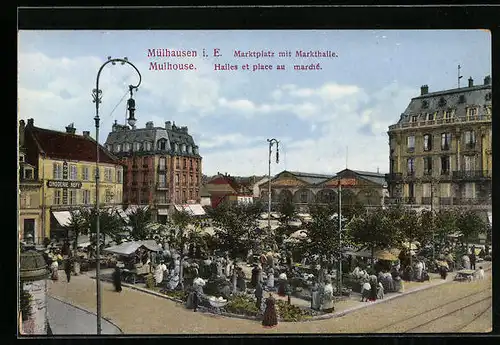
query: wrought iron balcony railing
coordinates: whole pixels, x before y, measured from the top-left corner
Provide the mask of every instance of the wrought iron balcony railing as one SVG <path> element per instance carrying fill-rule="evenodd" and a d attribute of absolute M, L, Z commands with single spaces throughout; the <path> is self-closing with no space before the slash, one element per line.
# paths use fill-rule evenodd
<path fill-rule="evenodd" d="M 463 171 L 453 171 L 453 179 L 458 179 L 456 180 L 462 179 L 466 180 L 477 179 L 491 178 L 491 175 L 489 171 L 481 170 L 473 170 L 465 171 L 461 170 Z"/>

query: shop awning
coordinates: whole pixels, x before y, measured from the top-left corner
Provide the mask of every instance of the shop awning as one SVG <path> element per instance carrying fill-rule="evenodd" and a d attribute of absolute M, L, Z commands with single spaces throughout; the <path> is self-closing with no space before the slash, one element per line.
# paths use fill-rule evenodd
<path fill-rule="evenodd" d="M 56 212 L 52 212 L 53 215 L 55 219 L 56 219 L 60 226 L 64 227 L 69 225 L 71 221 L 71 215 L 70 211 L 58 211 Z"/>
<path fill-rule="evenodd" d="M 207 214 L 206 213 L 201 204 L 186 204 L 182 205 L 174 205 L 177 211 L 184 211 L 191 215 L 195 216 L 199 216 Z"/>
<path fill-rule="evenodd" d="M 103 251 L 114 254 L 127 256 L 131 255 L 136 252 L 139 248 L 143 247 L 151 251 L 161 251 L 161 247 L 153 240 L 149 240 L 145 241 L 138 241 L 126 242 L 118 245 L 103 249 L 105 250 Z"/>

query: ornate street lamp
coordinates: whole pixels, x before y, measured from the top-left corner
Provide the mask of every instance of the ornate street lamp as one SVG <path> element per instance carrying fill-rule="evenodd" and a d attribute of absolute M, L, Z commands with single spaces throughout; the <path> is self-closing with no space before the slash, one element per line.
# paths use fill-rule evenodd
<path fill-rule="evenodd" d="M 94 118 L 96 131 L 96 177 L 95 175 L 96 183 L 96 233 L 97 242 L 96 251 L 96 264 L 97 306 L 97 334 L 100 335 L 102 330 L 101 325 L 101 295 L 100 272 L 100 237 L 99 192 L 99 156 L 100 152 L 99 141 L 99 127 L 100 123 L 99 112 L 99 104 L 101 103 L 102 95 L 102 90 L 99 89 L 99 79 L 102 71 L 105 66 L 110 63 L 115 66 L 118 61 L 121 65 L 127 64 L 132 66 L 139 76 L 139 81 L 136 86 L 131 85 L 129 86 L 131 97 L 128 101 L 129 110 L 132 109 L 128 121 L 131 126 L 134 126 L 136 121 L 134 117 L 135 106 L 135 102 L 132 98 L 132 90 L 138 88 L 142 81 L 142 77 L 139 71 L 126 57 L 122 59 L 120 58 L 112 58 L 109 56 L 107 61 L 99 68 L 96 80 L 96 87 L 92 92 L 93 101 L 96 105 L 96 114 Z"/>
<path fill-rule="evenodd" d="M 272 148 L 276 143 L 276 162 L 278 165 L 279 161 L 279 142 L 277 139 L 273 138 L 271 139 L 267 139 L 267 140 L 269 144 L 269 150 L 268 171 L 268 235 L 272 234 L 271 233 L 271 205 L 272 201 L 271 188 L 271 164 L 272 152 Z"/>

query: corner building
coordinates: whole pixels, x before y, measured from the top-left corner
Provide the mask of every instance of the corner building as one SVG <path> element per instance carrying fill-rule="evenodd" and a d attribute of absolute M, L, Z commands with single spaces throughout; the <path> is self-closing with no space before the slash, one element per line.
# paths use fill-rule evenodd
<path fill-rule="evenodd" d="M 164 222 L 173 210 L 175 205 L 200 203 L 201 176 L 202 172 L 201 166 L 202 160 L 193 138 L 188 132 L 188 127 L 179 127 L 170 121 L 166 121 L 165 127 L 155 127 L 153 122 L 147 122 L 145 128 L 131 128 L 126 125 L 114 124 L 105 144 L 108 150 L 121 159 L 125 166 L 124 179 L 124 203 L 130 205 L 138 205 L 151 207 L 155 221 Z"/>
<path fill-rule="evenodd" d="M 482 85 L 474 85 L 473 79 L 469 78 L 467 87 L 429 93 L 428 85 L 421 86 L 421 95 L 412 99 L 397 123 L 389 127 L 390 163 L 390 172 L 386 175 L 390 196 L 387 202 L 424 206 L 434 209 L 446 207 L 471 207 L 477 209 L 491 210 L 492 144 L 492 128 L 491 124 L 492 110 L 491 77 L 486 76 Z"/>

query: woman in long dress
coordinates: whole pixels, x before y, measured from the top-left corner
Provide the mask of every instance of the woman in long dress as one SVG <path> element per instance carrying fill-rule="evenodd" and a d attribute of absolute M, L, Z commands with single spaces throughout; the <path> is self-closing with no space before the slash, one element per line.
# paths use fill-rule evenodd
<path fill-rule="evenodd" d="M 122 291 L 121 282 L 121 271 L 119 267 L 115 267 L 115 271 L 113 273 L 113 282 L 115 289 L 116 292 L 120 292 Z"/>
<path fill-rule="evenodd" d="M 274 291 L 274 270 L 271 268 L 269 271 L 267 279 L 267 290 L 270 291 Z"/>
<path fill-rule="evenodd" d="M 277 326 L 278 322 L 276 306 L 275 301 L 271 294 L 270 294 L 265 303 L 266 303 L 266 307 L 263 316 L 262 325 L 266 328 L 272 328 Z"/>
<path fill-rule="evenodd" d="M 50 267 L 51 271 L 51 279 L 55 281 L 59 280 L 58 279 L 58 263 L 57 259 L 54 259 L 52 262 Z"/>

